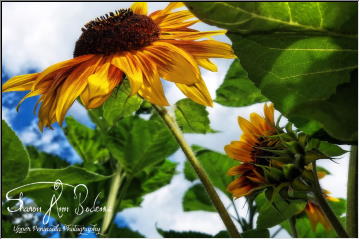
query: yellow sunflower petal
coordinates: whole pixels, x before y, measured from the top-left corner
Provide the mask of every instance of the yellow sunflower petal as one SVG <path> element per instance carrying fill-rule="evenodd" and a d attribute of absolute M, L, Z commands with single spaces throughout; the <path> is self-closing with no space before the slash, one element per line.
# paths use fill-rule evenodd
<path fill-rule="evenodd" d="M 36 83 L 34 84 L 34 88 L 37 88 L 37 83 L 40 82 L 50 74 L 51 74 L 61 69 L 74 67 L 80 64 L 93 58 L 96 55 L 90 54 L 86 55 L 84 55 L 71 59 L 61 62 L 52 65 L 46 69 L 42 72 L 40 74 L 36 80 Z"/>
<path fill-rule="evenodd" d="M 259 136 L 261 136 L 261 132 L 250 122 L 244 118 L 239 116 L 238 118 L 238 122 L 241 129 L 243 130 L 244 134 L 254 135 Z"/>
<path fill-rule="evenodd" d="M 83 92 L 80 96 L 82 101 L 86 107 L 86 108 L 90 109 L 92 108 L 96 108 L 103 104 L 108 98 L 112 92 L 115 87 L 121 82 L 122 78 L 122 72 L 117 68 L 111 65 L 112 64 L 108 61 L 101 66 L 96 72 L 88 77 L 88 82 L 87 86 Z"/>
<path fill-rule="evenodd" d="M 141 87 L 143 83 L 143 75 L 141 70 L 139 70 L 137 66 L 133 56 L 129 53 L 124 53 L 126 54 L 119 54 L 114 56 L 111 63 L 125 73 L 129 81 L 131 88 L 131 95 L 133 95 L 137 93 Z"/>
<path fill-rule="evenodd" d="M 151 55 L 154 60 L 157 64 L 159 71 L 161 77 L 169 81 L 189 85 L 200 82 L 200 71 L 197 63 L 193 57 L 189 54 L 183 50 L 171 44 L 159 41 L 158 42 L 154 42 L 153 46 L 146 49 L 148 54 Z"/>
<path fill-rule="evenodd" d="M 148 6 L 146 2 L 136 2 L 132 4 L 130 8 L 133 12 L 133 13 L 141 15 L 147 15 L 148 10 Z"/>
<path fill-rule="evenodd" d="M 140 95 L 150 102 L 162 106 L 168 106 L 169 104 L 164 94 L 164 92 L 157 69 L 157 66 L 147 54 L 140 52 L 138 52 L 136 56 L 134 56 L 137 60 L 139 66 L 142 70 L 143 74 L 144 83 L 140 89 L 139 92 Z"/>
<path fill-rule="evenodd" d="M 185 6 L 183 2 L 172 2 L 168 4 L 168 5 L 165 9 L 156 11 L 149 15 L 157 24 L 159 20 L 164 18 L 165 17 L 173 10 L 178 8 L 183 7 Z"/>
<path fill-rule="evenodd" d="M 17 76 L 13 77 L 7 81 L 3 84 L 2 89 L 3 92 L 18 91 L 26 91 L 31 90 L 32 87 L 36 79 L 39 75 L 39 73 L 32 73 L 34 74 L 29 74 Z"/>
<path fill-rule="evenodd" d="M 80 65 L 74 70 L 72 72 L 66 79 L 62 84 L 59 90 L 61 93 L 58 100 L 56 108 L 56 119 L 61 126 L 64 119 L 66 113 L 77 97 L 82 93 L 86 86 L 88 77 L 94 73 L 96 68 L 100 63 L 103 58 L 99 56 L 91 60 L 85 62 Z"/>
<path fill-rule="evenodd" d="M 189 53 L 193 56 L 195 57 L 208 58 L 227 58 L 231 59 L 236 57 L 233 52 L 231 45 L 221 42 L 213 40 L 194 41 L 182 40 L 163 40 L 165 41 L 185 50 L 185 51 Z"/>
<path fill-rule="evenodd" d="M 168 39 L 191 40 L 197 40 L 203 38 L 208 38 L 217 35 L 221 35 L 226 33 L 226 30 L 219 30 L 215 31 L 194 32 L 172 31 L 163 31 L 160 37 L 162 39 Z"/>
<path fill-rule="evenodd" d="M 204 81 L 203 81 L 201 77 L 201 81 L 192 85 L 188 85 L 184 84 L 176 83 L 176 85 L 184 94 L 195 102 L 202 105 L 207 106 L 212 106 L 213 102 L 209 92 Z"/>
<path fill-rule="evenodd" d="M 275 125 L 274 120 L 274 105 L 272 103 L 268 106 L 267 104 L 264 104 L 264 110 L 265 116 L 269 124 L 271 124 L 273 126 Z"/>
<path fill-rule="evenodd" d="M 196 61 L 199 65 L 200 66 L 204 68 L 213 72 L 217 72 L 218 70 L 217 66 L 208 59 L 206 58 L 195 58 Z"/>

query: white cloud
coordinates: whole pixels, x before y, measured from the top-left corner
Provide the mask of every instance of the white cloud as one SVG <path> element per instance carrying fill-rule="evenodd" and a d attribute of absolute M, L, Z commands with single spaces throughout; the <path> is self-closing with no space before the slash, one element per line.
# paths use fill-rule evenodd
<path fill-rule="evenodd" d="M 67 114 L 67 116 L 71 116 L 81 123 L 86 125 L 90 127 L 94 126 L 94 125 L 89 117 L 87 110 L 77 101 L 75 101 L 71 108 L 69 110 Z"/>
<path fill-rule="evenodd" d="M 24 145 L 31 145 L 36 147 L 42 151 L 52 154 L 55 154 L 60 156 L 67 152 L 71 156 L 67 156 L 66 160 L 73 163 L 81 161 L 78 155 L 73 149 L 65 137 L 63 132 L 60 128 L 56 127 L 52 130 L 50 129 L 46 129 L 41 133 L 38 128 L 36 119 L 34 119 L 29 126 L 26 127 L 17 133 L 17 134 Z"/>
<path fill-rule="evenodd" d="M 5 107 L 3 105 L 2 110 L 2 119 L 6 121 L 11 127 L 12 125 L 13 120 L 16 116 L 16 112 L 17 113 L 15 108 L 11 108 Z"/>

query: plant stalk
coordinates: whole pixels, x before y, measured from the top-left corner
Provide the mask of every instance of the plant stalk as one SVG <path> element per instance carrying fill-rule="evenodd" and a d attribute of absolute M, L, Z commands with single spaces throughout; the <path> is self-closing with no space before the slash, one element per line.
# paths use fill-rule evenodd
<path fill-rule="evenodd" d="M 296 225 L 296 218 L 297 217 L 293 216 L 289 219 L 290 229 L 291 227 L 291 233 L 293 238 L 298 238 L 298 235 Z"/>
<path fill-rule="evenodd" d="M 241 237 L 229 214 L 226 209 L 215 190 L 215 189 L 209 178 L 207 174 L 196 157 L 190 146 L 189 146 L 176 122 L 169 114 L 167 110 L 163 107 L 158 106 L 153 104 L 153 106 L 157 111 L 176 139 L 181 148 L 201 181 L 205 188 L 213 204 L 217 210 L 221 218 L 229 233 L 230 237 L 235 238 L 239 238 Z"/>
<path fill-rule="evenodd" d="M 337 233 L 338 237 L 345 238 L 349 238 L 349 236 L 329 205 L 324 197 L 324 195 L 320 186 L 319 181 L 317 174 L 316 167 L 316 162 L 313 162 L 313 175 L 314 181 L 313 192 L 315 196 L 315 198 L 318 204 L 329 221 L 336 233 Z"/>
<path fill-rule="evenodd" d="M 106 212 L 105 212 L 102 224 L 101 231 L 101 235 L 105 235 L 112 221 L 114 213 L 116 210 L 117 204 L 116 206 L 118 192 L 120 188 L 123 178 L 123 176 L 119 170 L 118 170 L 114 176 L 113 176 L 110 187 L 110 190 L 106 205 Z"/>
<path fill-rule="evenodd" d="M 347 200 L 346 223 L 346 229 L 350 237 L 354 238 L 358 238 L 358 189 L 357 185 L 358 181 L 358 156 L 357 158 L 358 151 L 358 147 L 354 145 L 351 148 L 348 174 L 347 195 Z"/>

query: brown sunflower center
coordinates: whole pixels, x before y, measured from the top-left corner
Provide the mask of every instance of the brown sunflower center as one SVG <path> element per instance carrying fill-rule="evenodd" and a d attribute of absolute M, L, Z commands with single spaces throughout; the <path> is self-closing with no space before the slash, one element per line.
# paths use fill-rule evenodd
<path fill-rule="evenodd" d="M 82 29 L 82 33 L 75 46 L 74 57 L 76 57 L 87 54 L 101 54 L 108 55 L 114 53 L 123 51 L 136 50 L 144 47 L 159 39 L 160 30 L 156 23 L 150 18 L 148 16 L 135 14 L 129 9 L 123 9 L 105 15 L 95 19 L 86 24 Z"/>

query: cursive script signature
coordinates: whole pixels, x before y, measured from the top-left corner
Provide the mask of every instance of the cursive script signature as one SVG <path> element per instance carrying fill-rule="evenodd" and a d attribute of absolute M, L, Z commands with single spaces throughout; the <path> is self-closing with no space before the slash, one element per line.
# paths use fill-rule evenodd
<path fill-rule="evenodd" d="M 73 185 L 62 183 L 59 179 L 54 182 L 36 182 L 23 185 L 18 187 L 11 190 L 6 193 L 6 201 L 16 201 L 15 205 L 15 209 L 11 207 L 7 207 L 7 210 L 12 213 L 17 212 L 45 212 L 42 220 L 43 224 L 49 223 L 51 215 L 55 212 L 58 218 L 62 218 L 65 212 L 70 214 L 71 210 L 69 206 L 59 206 L 59 201 L 63 195 L 64 186 L 67 186 L 73 188 L 73 198 L 76 202 L 76 206 L 73 212 L 76 215 L 81 215 L 86 213 L 101 212 L 106 212 L 106 207 L 101 207 L 96 205 L 100 192 L 96 196 L 91 207 L 83 205 L 88 197 L 89 192 L 87 186 L 84 184 Z M 23 192 L 20 192 L 17 197 L 11 195 L 16 195 L 17 192 L 23 188 L 33 185 L 37 185 L 38 184 L 53 184 L 54 193 L 51 198 L 49 203 L 49 207 L 45 210 L 40 207 L 25 207 L 23 198 L 24 196 Z"/>

